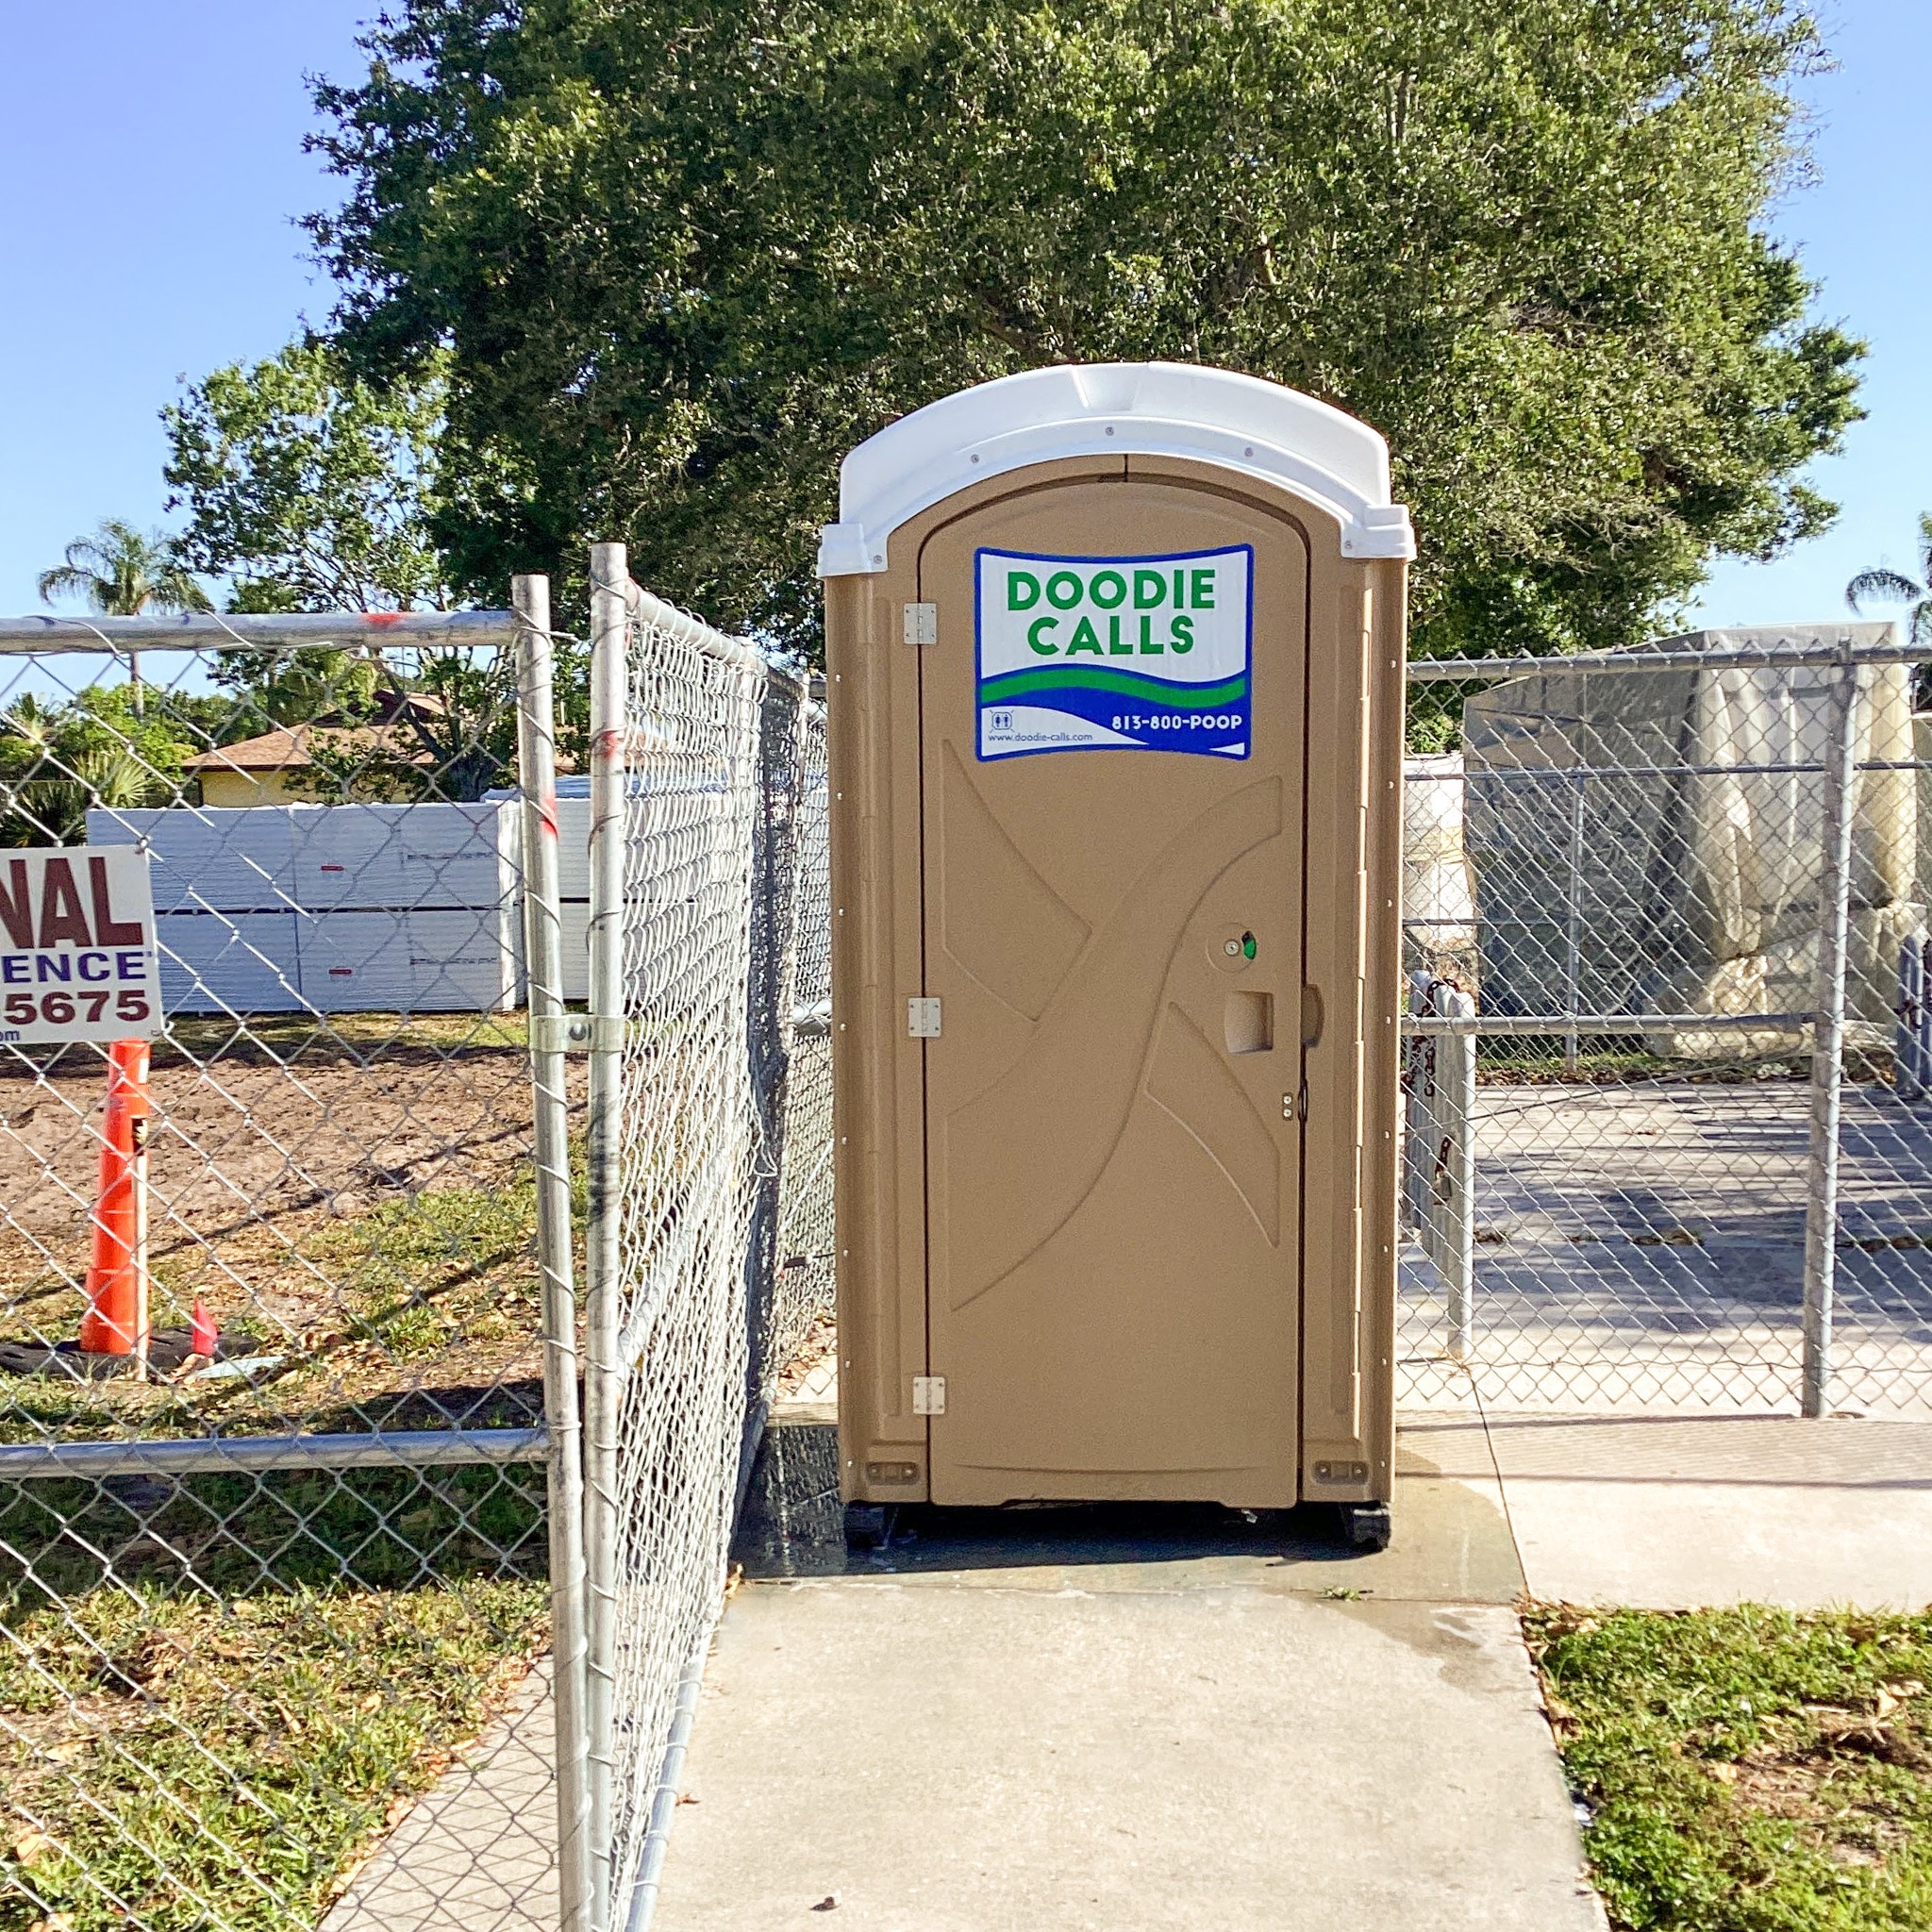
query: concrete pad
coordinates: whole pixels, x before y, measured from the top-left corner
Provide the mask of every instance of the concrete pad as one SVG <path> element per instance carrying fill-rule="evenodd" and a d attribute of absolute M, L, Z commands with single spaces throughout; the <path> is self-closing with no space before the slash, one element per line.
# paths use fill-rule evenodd
<path fill-rule="evenodd" d="M 1671 1609 L 1752 1600 L 1792 1607 L 1919 1607 L 1932 1601 L 1932 1424 L 1777 1417 L 1491 1418 L 1489 1433 L 1529 1593 L 1541 1599 Z"/>
<path fill-rule="evenodd" d="M 1467 1357 L 1486 1407 L 1557 1413 L 1797 1412 L 1800 1384 L 1808 1090 L 1801 1080 L 1704 1082 L 1696 1080 L 1482 1086 L 1477 1090 L 1474 1330 Z M 1887 1087 L 1860 1082 L 1843 1094 L 1833 1408 L 1900 1420 L 1932 1419 L 1932 1114 L 1901 1107 Z M 1443 1360 L 1449 1338 L 1441 1283 L 1410 1241 L 1402 1255 L 1399 1384 L 1404 1407 L 1439 1407 L 1457 1394 L 1457 1373 Z"/>
<path fill-rule="evenodd" d="M 528 1674 L 513 1709 L 419 1801 L 383 1842 L 324 1921 L 321 1932 L 556 1932 L 558 1907 L 555 1867 L 557 1824 L 548 1659 Z"/>
<path fill-rule="evenodd" d="M 1011 1509 L 938 1509 L 908 1506 L 893 1512 L 889 1545 L 880 1552 L 847 1557 L 833 1428 L 790 1413 L 774 1418 L 755 1469 L 736 1547 L 749 1575 L 761 1578 L 851 1574 L 898 1576 L 908 1583 L 1041 1591 L 1245 1586 L 1318 1594 L 1345 1591 L 1387 1600 L 1513 1603 L 1524 1586 L 1480 1421 L 1406 1434 L 1398 1441 L 1392 1542 L 1386 1552 L 1355 1552 L 1339 1541 L 1334 1512 L 1316 1505 L 1290 1511 L 1236 1511 L 1213 1506 L 1111 1505 Z"/>
<path fill-rule="evenodd" d="M 846 1932 L 1125 1932 L 1214 1927 L 1214 1932 L 1593 1928 L 1603 1922 L 1579 1872 L 1578 1839 L 1512 1612 L 1499 1606 L 1329 1601 L 1292 1591 L 1209 1586 L 1177 1588 L 1090 1585 L 966 1589 L 892 1579 L 817 1579 L 747 1587 L 726 1615 L 705 1687 L 656 1920 L 658 1932 L 744 1932 L 794 1924 L 831 1899 Z"/>
<path fill-rule="evenodd" d="M 657 1920 L 660 1932 L 787 1924 L 832 1896 L 852 1932 L 1079 1932 L 1079 1928 L 1594 1927 L 1601 1914 L 1578 1877 L 1576 1836 L 1510 1607 L 1515 1596 L 1671 1607 L 1738 1601 L 1912 1607 L 1932 1600 L 1932 1424 L 1766 1416 L 1479 1416 L 1465 1407 L 1404 1417 L 1391 1549 L 1364 1556 L 1341 1548 L 1326 1512 L 1146 1508 L 900 1512 L 888 1549 L 847 1565 L 830 1427 L 819 1401 L 791 1404 L 767 1437 L 739 1548 L 756 1582 L 734 1600 L 707 1682 Z M 326 1920 L 324 1932 L 547 1932 L 555 1915 L 547 1687 L 535 1673 L 516 1711 L 405 1819 Z"/>
<path fill-rule="evenodd" d="M 837 1451 L 823 1424 L 791 1411 L 771 1432 L 754 1477 L 739 1548 L 755 1577 L 728 1608 L 707 1677 L 657 1908 L 658 1932 L 780 1926 L 823 1907 L 853 1932 L 1069 1932 L 1160 1928 L 1594 1928 L 1602 1924 L 1512 1607 L 1523 1582 L 1480 1420 L 1453 1415 L 1401 1441 L 1391 1549 L 1368 1555 L 1343 1547 L 1331 1511 L 1135 1506 L 895 1512 L 886 1548 L 847 1561 L 837 1498 Z"/>

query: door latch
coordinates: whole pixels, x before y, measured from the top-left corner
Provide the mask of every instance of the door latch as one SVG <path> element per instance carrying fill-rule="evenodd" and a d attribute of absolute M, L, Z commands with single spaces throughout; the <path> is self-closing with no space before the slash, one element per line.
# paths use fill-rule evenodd
<path fill-rule="evenodd" d="M 1284 1093 L 1282 1097 L 1282 1116 L 1284 1120 L 1294 1120 L 1305 1123 L 1307 1117 L 1308 1096 L 1308 1084 L 1305 1078 L 1294 1095 Z"/>
<path fill-rule="evenodd" d="M 940 1039 L 941 1032 L 941 1001 L 939 997 L 914 996 L 908 1000 L 908 1034 L 911 1039 Z"/>

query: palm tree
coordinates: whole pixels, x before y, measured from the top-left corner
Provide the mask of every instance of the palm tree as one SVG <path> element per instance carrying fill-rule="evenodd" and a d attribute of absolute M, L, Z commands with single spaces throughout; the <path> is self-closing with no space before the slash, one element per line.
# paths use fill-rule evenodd
<path fill-rule="evenodd" d="M 79 595 L 92 611 L 108 616 L 138 616 L 149 610 L 161 613 L 212 609 L 212 603 L 192 574 L 176 560 L 171 543 L 160 531 L 146 536 L 123 520 L 106 519 L 92 537 L 77 539 L 65 547 L 63 564 L 40 574 L 37 589 L 44 602 L 60 595 Z M 138 653 L 129 653 L 130 683 L 136 715 L 143 715 L 144 708 Z"/>
<path fill-rule="evenodd" d="M 8 712 L 0 713 L 0 740 L 20 749 L 7 759 L 8 781 L 3 788 L 9 813 L 0 823 L 0 846 L 85 843 L 87 813 L 90 805 L 120 810 L 165 803 L 170 787 L 128 744 L 95 744 L 80 750 L 62 732 L 72 720 L 27 693 Z"/>
<path fill-rule="evenodd" d="M 1932 641 L 1932 513 L 1922 513 L 1919 519 L 1919 580 L 1884 567 L 1860 572 L 1847 584 L 1845 595 L 1848 606 L 1857 614 L 1864 598 L 1909 604 L 1907 622 L 1910 640 L 1915 645 Z"/>

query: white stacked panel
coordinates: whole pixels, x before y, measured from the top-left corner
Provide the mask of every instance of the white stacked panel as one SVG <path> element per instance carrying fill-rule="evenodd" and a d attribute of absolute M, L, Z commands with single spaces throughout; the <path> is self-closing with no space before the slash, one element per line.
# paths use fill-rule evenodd
<path fill-rule="evenodd" d="M 163 1007 L 180 1012 L 493 1010 L 518 1002 L 522 982 L 520 824 L 515 805 L 491 801 L 475 804 L 358 805 L 90 812 L 89 839 L 97 843 L 140 842 L 149 852 L 161 945 Z"/>
<path fill-rule="evenodd" d="M 291 835 L 287 812 L 278 809 L 161 808 L 117 810 L 95 808 L 88 811 L 88 839 L 92 844 L 138 843 L 149 854 L 164 1010 L 186 1012 L 256 1012 L 297 1009 L 302 1006 L 293 902 L 289 891 Z"/>
<path fill-rule="evenodd" d="M 567 1001 L 581 1002 L 589 999 L 588 927 L 589 924 L 591 806 L 587 795 L 580 797 L 560 796 L 558 802 L 558 866 L 563 980 L 562 995 Z"/>
<path fill-rule="evenodd" d="M 407 915 L 408 960 L 417 1010 L 492 1011 L 516 1005 L 522 995 L 522 951 L 515 941 L 521 912 L 520 901 L 512 901 L 507 910 L 494 908 L 442 910 L 412 910 Z"/>
<path fill-rule="evenodd" d="M 289 810 L 277 808 L 180 808 L 113 810 L 95 808 L 87 812 L 88 840 L 91 844 L 140 843 L 148 851 L 154 907 L 158 916 L 179 911 L 245 912 L 290 909 L 299 903 L 291 893 L 291 830 Z"/>
<path fill-rule="evenodd" d="M 589 963 L 588 941 L 590 882 L 589 848 L 591 814 L 587 777 L 568 774 L 559 780 L 557 804 L 558 837 L 558 882 L 563 974 L 562 998 L 579 1004 L 589 999 Z M 515 801 L 516 793 L 491 792 L 491 800 Z M 520 801 L 512 808 L 521 812 Z"/>
<path fill-rule="evenodd" d="M 432 908 L 490 908 L 514 900 L 518 888 L 514 808 L 492 802 L 471 804 L 364 805 L 293 808 L 291 812 L 291 874 L 298 904 L 310 910 Z"/>
<path fill-rule="evenodd" d="M 505 941 L 502 920 L 493 908 L 335 910 L 302 918 L 298 941 L 305 1003 L 323 1011 L 380 1010 L 391 1011 L 492 1010 L 514 1004 L 518 993 L 517 957 Z"/>
<path fill-rule="evenodd" d="M 559 796 L 558 803 L 559 897 L 565 902 L 577 901 L 588 904 L 590 893 L 590 860 L 591 804 L 588 796 Z"/>
<path fill-rule="evenodd" d="M 562 998 L 570 1002 L 586 1002 L 590 998 L 588 933 L 590 911 L 587 900 L 564 901 L 560 908 L 561 943 L 563 974 Z"/>
<path fill-rule="evenodd" d="M 298 915 L 289 911 L 199 912 L 157 914 L 162 1008 L 167 1013 L 252 1013 L 297 1010 L 304 1007 L 296 933 Z"/>

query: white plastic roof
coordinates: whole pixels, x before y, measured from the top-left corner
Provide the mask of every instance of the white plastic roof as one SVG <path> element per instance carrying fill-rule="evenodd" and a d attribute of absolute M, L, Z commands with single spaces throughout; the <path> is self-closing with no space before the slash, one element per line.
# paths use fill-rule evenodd
<path fill-rule="evenodd" d="M 903 523 L 966 486 L 1021 467 L 1077 456 L 1136 454 L 1192 458 L 1281 484 L 1334 512 L 1343 525 L 1343 555 L 1359 558 L 1413 558 L 1414 542 L 1406 508 L 1391 503 L 1387 445 L 1370 426 L 1304 393 L 1260 378 L 1199 365 L 1151 362 L 1058 366 L 1023 373 L 955 393 L 896 421 L 851 452 L 841 464 L 840 520 L 823 530 L 818 573 L 824 577 L 884 571 L 889 538 Z"/>

